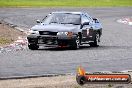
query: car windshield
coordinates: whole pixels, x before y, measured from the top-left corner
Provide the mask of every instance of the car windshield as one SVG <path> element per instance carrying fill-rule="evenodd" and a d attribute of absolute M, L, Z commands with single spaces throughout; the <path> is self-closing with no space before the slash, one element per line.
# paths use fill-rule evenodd
<path fill-rule="evenodd" d="M 44 19 L 43 23 L 48 24 L 53 24 L 51 23 L 60 24 L 69 24 L 80 25 L 81 21 L 80 23 L 81 20 L 80 15 L 76 14 L 60 13 L 53 13 L 55 14 L 50 14 L 49 16 Z"/>

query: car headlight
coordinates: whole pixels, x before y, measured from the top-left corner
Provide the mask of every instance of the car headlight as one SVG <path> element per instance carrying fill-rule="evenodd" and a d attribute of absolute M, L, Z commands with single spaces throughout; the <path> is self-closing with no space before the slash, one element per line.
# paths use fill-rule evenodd
<path fill-rule="evenodd" d="M 58 32 L 57 35 L 67 35 L 67 32 Z"/>
<path fill-rule="evenodd" d="M 73 32 L 58 32 L 57 35 L 63 35 L 72 36 L 73 34 Z"/>
<path fill-rule="evenodd" d="M 29 36 L 31 34 L 39 34 L 39 31 L 35 30 L 30 30 L 29 32 Z"/>

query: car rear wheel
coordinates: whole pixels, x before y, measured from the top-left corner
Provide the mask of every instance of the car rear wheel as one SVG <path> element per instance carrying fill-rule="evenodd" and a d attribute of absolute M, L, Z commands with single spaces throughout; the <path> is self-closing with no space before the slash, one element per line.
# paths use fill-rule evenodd
<path fill-rule="evenodd" d="M 98 47 L 100 42 L 100 36 L 98 32 L 95 37 L 95 38 L 94 42 L 90 43 L 89 45 L 92 47 Z"/>
<path fill-rule="evenodd" d="M 28 44 L 28 48 L 31 50 L 38 50 L 39 46 L 35 44 Z"/>

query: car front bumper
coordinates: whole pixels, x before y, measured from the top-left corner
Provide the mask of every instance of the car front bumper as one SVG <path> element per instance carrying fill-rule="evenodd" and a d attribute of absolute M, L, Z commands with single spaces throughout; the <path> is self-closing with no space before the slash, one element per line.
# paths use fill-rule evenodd
<path fill-rule="evenodd" d="M 71 36 L 69 37 L 65 35 L 52 36 L 50 35 L 40 35 L 42 36 L 38 35 L 29 35 L 27 36 L 28 42 L 29 44 L 33 44 L 42 45 L 50 47 L 54 46 L 59 47 L 68 47 L 73 44 L 73 43 L 76 39 L 76 35 Z"/>

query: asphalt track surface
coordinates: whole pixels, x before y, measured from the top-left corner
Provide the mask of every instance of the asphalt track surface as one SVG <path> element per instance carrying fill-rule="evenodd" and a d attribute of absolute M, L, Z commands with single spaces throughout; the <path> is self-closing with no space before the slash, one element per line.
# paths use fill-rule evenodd
<path fill-rule="evenodd" d="M 100 46 L 101 47 L 95 48 L 89 47 L 89 45 L 87 45 L 81 46 L 81 48 L 77 50 L 61 49 L 56 48 L 48 49 L 40 48 L 42 49 L 33 51 L 28 49 L 29 48 L 20 51 L 10 52 L 0 53 L 0 77 L 6 77 L 21 76 L 36 75 L 55 74 L 76 73 L 76 71 L 77 67 L 81 65 L 82 66 L 89 72 L 106 71 L 117 71 L 128 70 L 132 70 L 132 26 L 127 25 L 119 23 L 117 23 L 117 20 L 122 18 L 125 17 L 131 17 L 132 15 L 132 7 L 118 7 L 112 8 L 108 7 L 110 8 L 0 8 L 0 20 L 3 20 L 7 22 L 18 26 L 26 30 L 37 23 L 34 22 L 38 19 L 42 19 L 43 18 L 49 13 L 53 11 L 82 11 L 87 12 L 94 17 L 95 17 L 99 18 L 102 23 L 103 27 L 103 35 L 101 39 L 102 40 Z"/>

